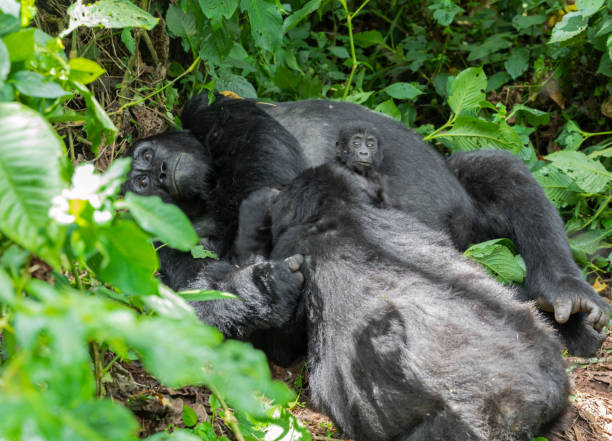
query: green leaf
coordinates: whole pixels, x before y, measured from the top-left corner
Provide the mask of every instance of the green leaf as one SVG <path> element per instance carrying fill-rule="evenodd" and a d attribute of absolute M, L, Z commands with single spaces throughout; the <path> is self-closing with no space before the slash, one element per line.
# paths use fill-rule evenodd
<path fill-rule="evenodd" d="M 502 49 L 508 48 L 512 46 L 511 38 L 511 34 L 507 33 L 499 33 L 493 35 L 479 45 L 474 45 L 470 47 L 470 52 L 468 56 L 468 61 L 474 61 L 485 57 Z"/>
<path fill-rule="evenodd" d="M 573 179 L 578 186 L 586 193 L 593 194 L 603 192 L 612 179 L 612 172 L 608 171 L 600 162 L 589 159 L 583 152 L 564 151 L 560 151 L 547 155 L 545 158 L 551 162 L 551 165 L 561 170 Z"/>
<path fill-rule="evenodd" d="M 576 0 L 575 4 L 581 14 L 586 17 L 590 17 L 599 11 L 603 6 L 605 0 Z"/>
<path fill-rule="evenodd" d="M 563 172 L 549 165 L 547 165 L 534 172 L 534 176 L 539 183 L 543 188 L 547 196 L 556 207 L 561 208 L 577 202 L 581 189 L 575 185 L 574 181 Z"/>
<path fill-rule="evenodd" d="M 496 90 L 508 82 L 512 78 L 504 71 L 499 71 L 492 75 L 488 80 L 487 84 L 486 93 L 491 91 Z"/>
<path fill-rule="evenodd" d="M 195 245 L 190 251 L 193 258 L 198 259 L 213 258 L 211 259 L 217 260 L 219 259 L 218 254 L 213 251 L 207 250 L 201 245 Z"/>
<path fill-rule="evenodd" d="M 248 80 L 242 76 L 233 74 L 229 72 L 222 72 L 216 83 L 216 89 L 219 91 L 231 91 L 244 98 L 258 98 L 254 88 Z"/>
<path fill-rule="evenodd" d="M 124 204 L 130 211 L 140 226 L 161 241 L 166 243 L 172 248 L 184 251 L 189 251 L 198 241 L 198 237 L 194 229 L 186 215 L 175 205 L 165 203 L 157 196 L 140 196 L 128 191 L 125 198 Z"/>
<path fill-rule="evenodd" d="M 125 293 L 138 295 L 156 293 L 158 282 L 154 277 L 154 273 L 159 267 L 158 257 L 146 234 L 139 229 L 134 223 L 120 220 L 115 222 L 112 226 L 102 228 L 100 233 L 99 248 L 102 254 L 102 258 L 93 259 L 89 263 L 100 279 L 115 286 Z"/>
<path fill-rule="evenodd" d="M 183 409 L 182 420 L 185 426 L 187 427 L 191 427 L 195 426 L 198 422 L 198 417 L 195 411 L 190 407 L 184 404 Z"/>
<path fill-rule="evenodd" d="M 499 281 L 503 283 L 522 283 L 525 276 L 525 271 L 518 262 L 510 248 L 515 248 L 511 241 L 507 239 L 495 239 L 471 246 L 464 252 L 464 256 L 478 262 L 484 266 L 486 270 L 494 276 Z"/>
<path fill-rule="evenodd" d="M 457 77 L 450 88 L 450 95 L 448 99 L 449 105 L 454 113 L 458 115 L 467 112 L 478 109 L 481 102 L 485 100 L 485 93 L 487 82 L 486 76 L 482 68 L 471 67 L 462 71 Z"/>
<path fill-rule="evenodd" d="M 50 99 L 71 95 L 71 93 L 64 90 L 59 84 L 52 81 L 45 81 L 45 78 L 40 74 L 30 71 L 25 70 L 14 73 L 9 81 L 23 94 L 28 96 L 44 98 L 52 98 Z"/>
<path fill-rule="evenodd" d="M 3 37 L 9 34 L 19 31 L 21 24 L 19 19 L 11 15 L 4 13 L 0 12 L 0 37 Z"/>
<path fill-rule="evenodd" d="M 341 46 L 332 46 L 328 48 L 328 49 L 332 55 L 333 55 L 340 58 L 345 59 L 350 57 L 350 55 L 346 48 L 345 48 Z"/>
<path fill-rule="evenodd" d="M 13 284 L 9 276 L 3 268 L 0 268 L 0 302 L 7 304 L 11 304 L 15 297 L 14 289 Z"/>
<path fill-rule="evenodd" d="M 356 45 L 362 48 L 366 48 L 378 44 L 385 45 L 383 36 L 379 31 L 373 30 L 371 31 L 359 32 L 354 34 L 354 41 Z"/>
<path fill-rule="evenodd" d="M 256 45 L 270 52 L 275 52 L 280 46 L 283 34 L 282 18 L 280 13 L 275 4 L 267 0 L 241 0 L 241 9 L 247 11 L 251 27 L 251 32 Z"/>
<path fill-rule="evenodd" d="M 8 35 L 3 38 L 4 43 L 9 53 L 11 63 L 22 61 L 24 61 L 30 58 L 34 55 L 35 45 L 35 39 L 34 37 L 35 29 L 29 28 Z"/>
<path fill-rule="evenodd" d="M 0 39 L 0 85 L 2 85 L 7 77 L 10 70 L 11 66 L 9 55 L 9 53 L 4 42 Z"/>
<path fill-rule="evenodd" d="M 131 32 L 131 28 L 124 28 L 121 33 L 121 40 L 126 47 L 130 52 L 132 55 L 135 54 L 135 40 Z"/>
<path fill-rule="evenodd" d="M 283 34 L 284 34 L 293 28 L 312 13 L 318 10 L 321 4 L 321 0 L 310 0 L 301 8 L 290 15 L 286 18 L 283 24 Z"/>
<path fill-rule="evenodd" d="M 58 232 L 50 226 L 49 212 L 52 198 L 60 193 L 65 184 L 61 177 L 60 159 L 66 153 L 63 144 L 51 127 L 38 113 L 18 103 L 0 103 L 0 230 L 12 240 L 46 260 L 55 267 L 59 268 L 59 252 L 55 248 L 61 240 Z"/>
<path fill-rule="evenodd" d="M 436 135 L 436 138 L 444 138 L 456 148 L 454 149 L 467 151 L 483 149 L 500 149 L 509 150 L 516 154 L 522 149 L 522 142 L 518 134 L 513 131 L 511 127 L 504 123 L 494 123 L 486 121 L 473 117 L 461 115 L 457 118 L 453 127 L 449 130 Z"/>
<path fill-rule="evenodd" d="M 70 59 L 69 63 L 70 69 L 69 79 L 83 84 L 87 84 L 92 82 L 105 72 L 103 68 L 95 62 L 88 59 L 78 57 Z"/>
<path fill-rule="evenodd" d="M 207 0 L 199 0 L 199 4 L 202 11 L 206 16 L 213 21 L 219 21 L 223 18 L 230 19 L 233 15 L 237 8 L 240 0 L 217 0 L 213 1 Z"/>
<path fill-rule="evenodd" d="M 213 290 L 185 290 L 177 293 L 186 301 L 209 301 L 213 300 L 234 299 L 239 298 L 233 294 L 228 292 L 224 292 Z"/>
<path fill-rule="evenodd" d="M 525 48 L 512 49 L 510 55 L 503 64 L 506 70 L 511 76 L 514 79 L 518 78 L 521 75 L 528 69 L 529 55 L 529 49 Z"/>
<path fill-rule="evenodd" d="M 527 16 L 518 14 L 513 17 L 512 21 L 512 25 L 519 31 L 530 28 L 534 26 L 538 26 L 546 22 L 547 17 L 544 15 L 537 15 Z"/>
<path fill-rule="evenodd" d="M 75 81 L 73 84 L 83 97 L 87 106 L 86 121 L 84 127 L 89 139 L 92 143 L 92 151 L 97 154 L 98 148 L 102 142 L 102 135 L 104 135 L 108 143 L 112 142 L 117 131 L 112 121 L 90 91 L 83 85 Z"/>
<path fill-rule="evenodd" d="M 195 22 L 195 18 L 191 12 L 185 12 L 179 7 L 174 5 L 170 5 L 167 10 L 166 15 L 166 24 L 171 34 L 178 37 L 187 38 L 195 36 L 197 32 Z"/>
<path fill-rule="evenodd" d="M 392 98 L 391 98 L 381 103 L 375 107 L 374 111 L 378 112 L 383 113 L 401 122 L 401 113 L 395 104 Z"/>
<path fill-rule="evenodd" d="M 158 20 L 147 12 L 138 7 L 129 0 L 100 0 L 92 4 L 83 4 L 82 0 L 78 0 L 67 9 L 69 20 L 68 28 L 59 35 L 61 39 L 80 26 L 94 27 L 99 26 L 107 28 L 141 27 L 150 30 L 157 24 Z"/>
<path fill-rule="evenodd" d="M 419 95 L 424 94 L 422 90 L 423 86 L 418 83 L 397 82 L 383 89 L 383 91 L 393 98 L 400 99 L 404 99 L 413 100 Z"/>
<path fill-rule="evenodd" d="M 611 230 L 587 230 L 579 233 L 569 238 L 570 246 L 574 252 L 578 251 L 587 255 L 591 255 L 597 252 L 604 243 L 605 239 L 612 234 Z"/>
<path fill-rule="evenodd" d="M 556 43 L 565 41 L 583 32 L 588 27 L 588 16 L 586 16 L 580 11 L 574 11 L 563 16 L 562 20 L 560 22 L 556 23 L 552 31 L 552 35 L 548 43 Z"/>
<path fill-rule="evenodd" d="M 427 8 L 434 11 L 433 16 L 434 20 L 442 26 L 449 26 L 452 22 L 455 16 L 459 13 L 465 11 L 451 0 L 441 0 L 433 3 L 433 4 Z"/>
<path fill-rule="evenodd" d="M 536 109 L 531 108 L 522 104 L 516 104 L 512 109 L 511 113 L 519 116 L 525 120 L 531 125 L 535 127 L 548 124 L 550 120 L 550 114 L 546 112 Z"/>

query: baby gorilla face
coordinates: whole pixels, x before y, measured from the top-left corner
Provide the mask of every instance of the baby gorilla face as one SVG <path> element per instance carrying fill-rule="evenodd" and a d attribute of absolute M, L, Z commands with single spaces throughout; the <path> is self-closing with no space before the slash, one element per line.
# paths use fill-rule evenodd
<path fill-rule="evenodd" d="M 344 164 L 350 169 L 362 173 L 368 171 L 371 167 L 378 168 L 382 158 L 378 136 L 371 130 L 360 128 L 359 129 L 345 130 L 342 131 L 337 142 L 337 159 Z"/>

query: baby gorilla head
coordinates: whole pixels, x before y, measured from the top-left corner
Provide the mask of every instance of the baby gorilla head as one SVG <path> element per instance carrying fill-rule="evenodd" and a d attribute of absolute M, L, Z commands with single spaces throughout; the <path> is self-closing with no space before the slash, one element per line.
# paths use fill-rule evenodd
<path fill-rule="evenodd" d="M 365 125 L 360 125 L 341 129 L 336 144 L 336 159 L 350 169 L 363 174 L 367 174 L 370 169 L 378 169 L 382 160 L 382 154 L 380 137 L 372 126 Z"/>

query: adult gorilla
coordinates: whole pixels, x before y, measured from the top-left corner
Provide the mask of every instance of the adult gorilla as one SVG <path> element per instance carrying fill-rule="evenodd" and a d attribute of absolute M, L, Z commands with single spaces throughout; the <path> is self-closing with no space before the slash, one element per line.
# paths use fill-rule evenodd
<path fill-rule="evenodd" d="M 471 244 L 498 237 L 509 237 L 517 246 L 526 263 L 528 276 L 520 293 L 522 300 L 534 300 L 542 310 L 551 312 L 565 344 L 574 355 L 588 355 L 597 350 L 601 341 L 598 331 L 607 323 L 609 307 L 581 277 L 581 271 L 572 259 L 561 219 L 537 182 L 518 158 L 500 150 L 457 153 L 446 160 L 401 124 L 383 115 L 354 104 L 316 100 L 281 103 L 273 105 L 221 97 L 211 106 L 204 94 L 188 102 L 181 116 L 185 131 L 172 131 L 139 141 L 127 152 L 135 159 L 126 189 L 141 194 L 156 194 L 186 210 L 202 236 L 208 238 L 207 246 L 228 258 L 236 234 L 239 205 L 251 192 L 264 187 L 276 187 L 288 184 L 301 170 L 334 160 L 339 129 L 346 126 L 374 126 L 384 145 L 385 154 L 380 168 L 387 180 L 389 196 L 405 212 L 435 230 L 448 233 L 455 247 L 461 251 Z M 289 323 L 295 304 L 301 280 L 295 272 L 297 258 L 287 262 L 258 263 L 239 270 L 226 261 L 195 260 L 188 254 L 162 248 L 160 255 L 165 282 L 175 289 L 212 288 L 235 291 L 244 301 L 215 301 L 195 305 L 200 317 L 232 337 L 250 338 L 261 345 L 276 362 L 287 363 L 302 347 L 303 336 L 292 335 L 301 327 Z M 269 329 L 284 326 L 285 333 Z"/>

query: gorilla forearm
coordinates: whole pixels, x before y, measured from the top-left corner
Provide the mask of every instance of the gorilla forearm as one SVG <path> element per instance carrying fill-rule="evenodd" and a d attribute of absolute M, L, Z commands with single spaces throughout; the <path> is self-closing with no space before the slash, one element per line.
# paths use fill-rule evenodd
<path fill-rule="evenodd" d="M 295 256 L 285 261 L 256 262 L 242 268 L 233 265 L 228 262 L 209 259 L 194 259 L 188 254 L 164 247 L 159 250 L 162 267 L 162 280 L 175 290 L 215 290 L 235 294 L 239 298 L 198 302 L 190 302 L 201 320 L 210 325 L 215 327 L 228 337 L 246 339 L 255 331 L 282 326 L 294 317 L 294 310 L 299 298 L 302 278 L 299 268 L 302 260 Z"/>

